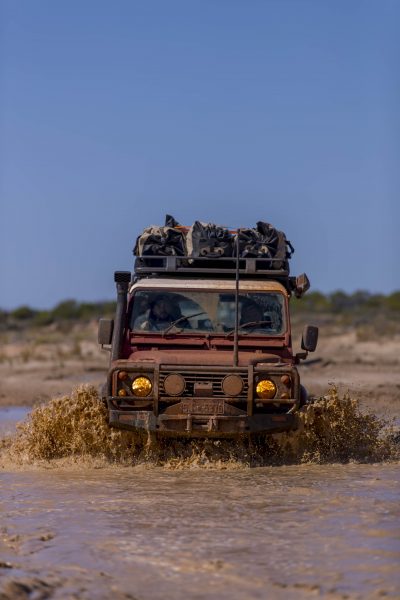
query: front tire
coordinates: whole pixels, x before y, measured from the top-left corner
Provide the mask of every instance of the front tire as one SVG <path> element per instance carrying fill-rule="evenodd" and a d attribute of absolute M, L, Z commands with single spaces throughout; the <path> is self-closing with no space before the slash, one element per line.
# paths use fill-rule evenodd
<path fill-rule="evenodd" d="M 308 393 L 306 389 L 303 385 L 300 385 L 300 408 L 304 406 L 304 405 L 308 403 L 309 397 Z"/>

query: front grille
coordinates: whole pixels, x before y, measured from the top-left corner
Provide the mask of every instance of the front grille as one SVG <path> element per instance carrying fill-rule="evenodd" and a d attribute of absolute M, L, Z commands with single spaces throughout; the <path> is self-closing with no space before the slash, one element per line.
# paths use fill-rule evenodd
<path fill-rule="evenodd" d="M 214 372 L 216 371 L 206 373 L 202 372 L 196 372 L 180 370 L 174 371 L 160 371 L 159 388 L 160 399 L 170 399 L 175 398 L 166 394 L 164 387 L 165 378 L 172 373 L 178 373 L 184 378 L 186 383 L 184 391 L 179 397 L 194 397 L 194 387 L 195 383 L 212 383 L 212 393 L 213 397 L 220 398 L 226 397 L 222 388 L 222 382 L 226 375 L 231 373 L 223 371 L 219 372 Z M 242 377 L 244 384 L 242 392 L 233 398 L 238 399 L 247 400 L 248 384 L 247 371 L 239 371 L 234 373 Z"/>

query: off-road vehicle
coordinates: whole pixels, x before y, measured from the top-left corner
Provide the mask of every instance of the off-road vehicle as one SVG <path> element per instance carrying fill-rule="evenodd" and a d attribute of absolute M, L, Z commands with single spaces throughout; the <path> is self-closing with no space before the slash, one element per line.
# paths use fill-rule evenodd
<path fill-rule="evenodd" d="M 301 344 L 303 352 L 293 354 L 289 307 L 291 294 L 301 296 L 310 285 L 306 276 L 290 277 L 286 260 L 277 267 L 269 259 L 234 257 L 146 256 L 138 256 L 133 273 L 117 271 L 114 276 L 117 290 L 117 303 L 115 319 L 100 319 L 98 343 L 110 349 L 110 367 L 102 395 L 108 407 L 110 425 L 119 428 L 157 432 L 161 435 L 200 437 L 235 437 L 239 434 L 255 434 L 290 430 L 296 426 L 296 412 L 306 400 L 306 392 L 301 385 L 296 365 L 316 347 L 318 332 L 316 327 L 306 325 Z"/>

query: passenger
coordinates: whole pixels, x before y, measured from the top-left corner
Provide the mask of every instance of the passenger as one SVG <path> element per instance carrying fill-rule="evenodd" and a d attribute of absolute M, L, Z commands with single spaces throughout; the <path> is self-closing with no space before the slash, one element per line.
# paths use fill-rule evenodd
<path fill-rule="evenodd" d="M 267 326 L 270 327 L 273 332 L 278 332 L 280 331 L 282 327 L 281 322 L 280 311 L 279 313 L 275 310 L 270 311 L 266 312 L 264 318 L 271 321 L 271 325 Z"/>
<path fill-rule="evenodd" d="M 282 327 L 282 310 L 281 306 L 277 301 L 272 299 L 266 306 L 264 314 L 266 319 L 269 319 L 271 322 L 270 328 L 275 332 L 281 331 Z"/>
<path fill-rule="evenodd" d="M 247 299 L 243 303 L 241 308 L 241 312 L 240 325 L 244 325 L 246 323 L 254 322 L 258 322 L 263 320 L 263 310 L 261 306 L 252 300 Z"/>
<path fill-rule="evenodd" d="M 248 329 L 249 331 L 261 332 L 265 333 L 271 327 L 272 323 L 271 319 L 269 315 L 264 315 L 264 309 L 259 304 L 252 300 L 248 299 L 243 302 L 241 310 L 241 316 L 239 325 L 244 329 Z M 245 327 L 247 323 L 249 327 Z"/>

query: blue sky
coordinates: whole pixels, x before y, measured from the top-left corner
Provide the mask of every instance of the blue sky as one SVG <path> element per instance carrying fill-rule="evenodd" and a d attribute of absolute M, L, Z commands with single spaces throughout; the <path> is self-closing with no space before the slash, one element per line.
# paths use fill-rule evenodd
<path fill-rule="evenodd" d="M 67 298 L 92 301 L 114 298 L 113 270 L 133 267 L 132 247 L 138 233 L 149 224 L 162 223 L 166 211 L 187 225 L 198 219 L 234 226 L 252 226 L 260 219 L 285 231 L 297 250 L 291 264 L 293 273 L 308 272 L 313 288 L 326 292 L 341 289 L 350 292 L 360 289 L 387 293 L 400 288 L 398 245 L 400 218 L 400 36 L 400 3 L 396 1 L 246 0 L 46 1 L 0 0 L 0 307 L 9 309 L 24 304 L 46 309 Z"/>

